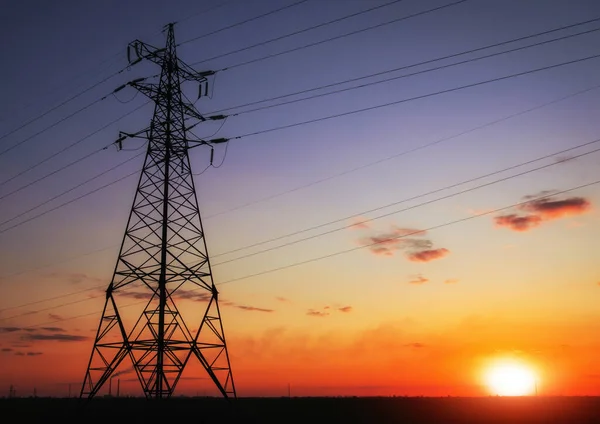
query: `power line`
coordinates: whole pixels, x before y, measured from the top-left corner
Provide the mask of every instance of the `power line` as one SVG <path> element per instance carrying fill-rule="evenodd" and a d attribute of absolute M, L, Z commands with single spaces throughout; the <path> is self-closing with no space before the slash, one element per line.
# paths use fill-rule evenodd
<path fill-rule="evenodd" d="M 507 206 L 488 211 L 483 212 L 466 217 L 436 225 L 428 228 L 410 233 L 387 238 L 383 240 L 339 251 L 305 260 L 274 268 L 260 272 L 232 279 L 216 284 L 219 285 L 229 284 L 251 278 L 268 274 L 327 259 L 381 244 L 393 240 L 400 239 L 445 227 L 468 221 L 477 218 L 521 206 L 531 202 L 570 192 L 595 185 L 600 183 L 600 179 L 591 182 L 560 191 L 547 195 L 540 196 Z M 76 319 L 101 313 L 97 311 L 92 313 L 84 314 L 73 317 L 27 326 L 23 328 L 31 328 Z M 145 303 L 145 301 L 127 304 L 120 307 L 123 308 Z M 189 290 L 194 291 L 195 289 Z"/>
<path fill-rule="evenodd" d="M 322 183 L 344 175 L 352 173 L 414 152 L 445 142 L 462 136 L 470 133 L 525 114 L 565 100 L 600 88 L 600 84 L 584 89 L 533 107 L 499 118 L 450 136 L 442 138 L 436 140 L 377 160 L 369 163 L 358 166 L 300 186 L 259 199 L 239 205 L 204 217 L 207 219 L 242 209 L 249 206 L 266 201 Z"/>
<path fill-rule="evenodd" d="M 118 53 L 110 57 L 103 60 L 91 69 L 81 72 L 76 75 L 69 77 L 67 81 L 62 81 L 62 83 L 55 85 L 49 90 L 41 94 L 44 96 L 48 96 L 55 93 L 63 91 L 64 88 L 68 86 L 70 88 L 74 81 L 84 76 L 90 76 L 90 74 L 99 74 L 103 73 L 110 67 L 117 63 L 121 59 L 118 57 L 122 54 Z M 24 111 L 28 109 L 35 104 L 39 104 L 39 97 L 36 97 L 36 100 L 28 103 L 20 107 L 18 111 L 14 111 L 12 116 L 14 119 L 17 115 L 16 112 L 20 111 Z M 110 64 L 107 68 L 103 69 L 99 69 L 104 65 L 110 63 Z"/>
<path fill-rule="evenodd" d="M 415 152 L 470 133 L 525 114 L 582 94 L 597 89 L 600 85 L 596 85 L 567 95 L 533 107 L 499 118 L 453 135 L 448 137 L 442 138 L 398 153 L 342 172 L 310 183 L 299 187 L 248 203 L 211 215 L 206 216 L 205 219 L 209 219 L 216 216 L 246 207 L 256 203 L 268 200 L 339 177 L 401 156 Z M 32 271 L 61 263 L 69 262 L 76 259 L 111 249 L 120 245 L 111 245 L 94 251 L 72 257 L 56 262 L 50 263 L 30 269 L 23 270 L 0 277 L 0 280 L 20 275 Z M 219 255 L 223 255 L 234 252 L 228 251 Z"/>
<path fill-rule="evenodd" d="M 134 175 L 139 174 L 140 170 L 137 170 L 118 179 L 106 184 L 91 191 L 83 194 L 75 198 L 61 204 L 55 207 L 38 214 L 34 216 L 19 222 L 9 227 L 0 230 L 0 235 L 10 230 L 20 226 L 33 220 L 41 217 L 49 213 L 68 205 L 72 203 L 106 188 Z"/>
<path fill-rule="evenodd" d="M 1 136 L 0 139 L 1 140 L 16 132 L 50 113 L 89 91 L 124 71 L 129 69 L 131 65 L 127 65 L 126 67 L 105 78 L 64 101 L 39 115 L 29 121 L 22 124 L 18 127 Z M 238 0 L 229 0 L 209 8 L 187 16 L 178 22 L 181 23 L 200 15 L 213 11 L 236 1 Z M 114 55 L 102 61 L 91 70 L 79 74 L 78 76 L 85 75 L 93 71 L 97 70 L 98 67 L 113 60 L 122 54 L 120 53 L 115 53 Z M 68 81 L 70 82 L 77 77 L 73 77 Z M 25 107 L 26 108 L 32 105 L 31 104 Z"/>
<path fill-rule="evenodd" d="M 334 233 L 368 221 L 372 221 L 402 212 L 424 206 L 482 188 L 551 167 L 560 163 L 554 162 L 505 177 L 473 187 L 402 209 L 383 214 L 360 222 L 351 224 L 321 233 L 248 254 L 232 259 L 217 263 L 212 265 L 214 267 L 278 249 Z M 453 188 L 513 169 L 580 148 L 589 145 L 600 142 L 600 138 L 596 140 L 555 153 L 551 154 L 497 171 L 473 178 L 406 199 L 368 210 L 339 219 L 284 235 L 226 252 L 230 253 L 269 243 L 284 238 L 310 231 L 353 218 L 423 197 Z M 573 159 L 585 156 L 600 151 L 600 148 L 574 156 Z"/>
<path fill-rule="evenodd" d="M 319 94 L 300 99 L 297 99 L 273 105 L 269 105 L 240 112 L 233 115 L 234 116 L 298 102 L 339 93 L 395 80 L 425 73 L 450 67 L 505 54 L 538 46 L 570 38 L 595 32 L 600 30 L 600 28 L 580 32 L 576 34 L 572 34 L 553 39 L 540 42 L 531 45 L 519 47 L 505 51 L 495 53 L 477 58 L 468 59 L 460 62 L 445 65 L 395 77 L 338 90 L 331 92 Z M 440 60 L 475 51 L 489 48 L 545 34 L 593 22 L 600 20 L 600 18 L 596 18 L 578 23 L 519 38 L 464 52 L 453 55 L 431 60 L 417 64 L 406 66 L 401 68 L 370 75 L 372 76 L 412 67 Z M 313 91 L 324 87 L 317 88 L 303 91 Z M 269 99 L 253 103 L 260 103 L 273 99 Z M 367 77 L 360 77 L 352 80 L 363 79 Z M 11 179 L 0 184 L 0 186 L 11 180 Z M 349 81 L 334 84 L 336 85 L 344 83 Z M 21 173 L 12 178 L 14 178 L 23 174 Z M 283 96 L 284 98 L 292 94 Z"/>
<path fill-rule="evenodd" d="M 463 218 L 451 221 L 407 234 L 392 237 L 382 240 L 353 248 L 340 251 L 299 262 L 294 263 L 280 267 L 249 275 L 225 281 L 221 283 L 217 283 L 217 285 L 222 285 L 275 272 L 326 259 L 348 253 L 394 240 L 404 238 L 415 235 L 463 222 L 479 217 L 524 205 L 534 200 L 539 200 L 591 186 L 600 183 L 600 179 L 592 182 L 574 187 L 569 189 L 556 192 L 552 194 L 537 197 L 508 206 L 476 214 Z"/>
<path fill-rule="evenodd" d="M 35 313 L 44 312 L 56 309 L 59 307 L 69 306 L 91 300 L 101 296 L 95 296 L 93 297 L 85 298 L 62 304 L 59 306 L 50 306 L 39 310 Z M 25 313 L 21 314 L 16 314 L 8 317 L 0 318 L 0 321 L 5 321 L 17 318 L 26 315 L 30 314 L 28 313 Z"/>
<path fill-rule="evenodd" d="M 40 208 L 41 207 L 62 196 L 73 191 L 82 186 L 126 164 L 141 156 L 145 152 L 142 152 L 98 174 L 84 181 L 69 189 L 42 202 L 37 205 L 26 210 L 11 218 L 4 221 L 0 222 L 0 227 L 25 215 L 28 213 Z"/>
<path fill-rule="evenodd" d="M 93 136 L 119 121 L 131 115 L 150 103 L 152 101 L 147 101 L 138 107 L 111 121 L 102 127 L 75 141 L 60 150 L 40 161 L 22 171 L 6 180 L 0 183 L 0 187 L 45 163 L 84 141 Z M 1 200 L 26 188 L 67 168 L 107 148 L 109 146 L 105 146 L 60 168 L 40 178 L 7 194 L 0 197 Z"/>
<path fill-rule="evenodd" d="M 400 100 L 350 111 L 304 121 L 249 133 L 239 136 L 231 138 L 231 140 L 243 138 L 271 132 L 300 126 L 308 124 L 351 115 L 412 101 L 426 98 L 487 84 L 534 73 L 540 71 L 552 69 L 567 65 L 578 63 L 600 57 L 600 54 L 578 59 L 547 66 L 496 78 L 460 86 Z"/>
<path fill-rule="evenodd" d="M 293 3 L 279 8 L 253 17 L 230 25 L 210 32 L 187 40 L 180 43 L 176 45 L 179 46 L 216 34 L 245 24 L 265 17 L 279 12 L 299 5 L 308 1 L 309 0 L 300 0 Z"/>
<path fill-rule="evenodd" d="M 299 99 L 295 99 L 275 104 L 262 106 L 252 109 L 245 110 L 229 116 L 236 116 L 286 105 L 305 101 L 316 98 L 324 97 L 371 86 L 384 83 L 409 77 L 423 74 L 464 64 L 523 50 L 567 39 L 600 31 L 600 27 L 573 34 L 567 35 L 561 37 L 511 49 L 504 51 L 490 54 L 457 62 L 398 76 L 361 84 L 356 86 L 340 89 L 325 93 L 317 94 Z"/>
<path fill-rule="evenodd" d="M 196 65 L 235 54 L 278 41 L 296 35 L 333 24 L 354 17 L 379 9 L 384 8 L 403 1 L 404 0 L 395 0 L 360 11 L 316 25 L 280 36 L 261 42 L 245 47 L 217 55 L 194 63 Z"/>
<path fill-rule="evenodd" d="M 578 149 L 600 142 L 600 138 L 588 142 L 517 164 L 486 174 L 405 199 L 364 211 L 325 223 L 256 243 L 215 255 L 214 257 L 222 256 L 268 243 L 324 227 L 341 222 L 404 203 L 476 181 L 514 169 Z M 559 165 L 559 163 L 555 162 L 531 169 L 457 192 L 421 203 L 402 209 L 383 214 L 369 219 L 358 224 L 368 221 L 374 221 L 378 219 L 424 206 L 495 184 L 535 172 L 540 170 Z M 355 223 L 327 231 L 301 239 L 225 261 L 214 264 L 214 267 L 278 249 L 320 237 L 349 228 L 358 223 Z M 59 296 L 22 305 L 15 307 L 2 309 L 0 312 L 10 309 L 15 309 L 41 303 L 43 302 L 73 296 L 73 292 Z M 600 148 L 574 156 L 574 159 L 598 152 Z M 83 290 L 82 292 L 103 288 L 103 284 Z M 17 317 L 26 314 L 20 314 L 5 319 Z M 61 307 L 65 305 L 58 305 L 54 308 Z"/>
<path fill-rule="evenodd" d="M 362 80 L 424 65 L 469 54 L 488 49 L 518 42 L 548 34 L 561 31 L 594 22 L 600 21 L 600 17 L 592 19 L 532 34 L 497 43 L 492 44 L 452 54 L 399 67 L 337 82 L 299 91 L 256 101 L 249 102 L 242 104 L 214 111 L 208 112 L 208 114 L 214 114 L 272 101 L 307 93 Z"/>
<path fill-rule="evenodd" d="M 304 49 L 340 39 L 353 35 L 382 27 L 388 25 L 415 17 L 431 13 L 463 3 L 470 0 L 460 0 L 448 4 L 424 11 L 409 15 L 362 29 L 351 32 L 304 45 L 277 53 L 270 54 L 265 56 L 253 59 L 228 66 L 219 70 L 220 71 L 230 70 L 236 68 L 259 62 L 265 60 L 276 57 L 293 52 L 299 51 Z M 192 66 L 198 64 L 199 62 L 191 63 Z"/>
<path fill-rule="evenodd" d="M 63 166 L 28 183 L 1 196 L 0 195 L 0 200 L 3 200 L 25 189 L 58 173 L 86 159 L 95 155 L 111 146 L 111 144 L 109 144 L 93 151 L 79 158 L 74 160 Z"/>
<path fill-rule="evenodd" d="M 1 136 L 0 139 L 1 140 L 26 127 L 32 123 L 44 117 L 50 113 L 61 107 L 107 81 L 110 79 L 126 70 L 128 68 L 124 68 L 107 77 L 83 90 L 51 108 L 22 124 L 16 128 Z M 63 120 L 59 120 L 57 124 L 92 106 L 102 100 L 102 98 L 80 109 Z M 41 132 L 28 138 L 1 152 L 0 151 L 0 156 L 13 149 L 17 146 L 40 134 Z M 52 125 L 44 130 L 45 131 L 56 125 Z"/>
<path fill-rule="evenodd" d="M 552 42 L 596 31 L 599 29 L 594 29 L 588 31 L 551 40 L 545 41 L 531 45 L 489 55 L 439 67 L 391 78 L 362 85 L 331 92 L 294 100 L 274 105 L 270 105 L 241 112 L 237 114 L 248 113 L 269 108 L 297 102 L 350 90 L 397 79 L 432 71 L 460 64 L 495 56 Z M 550 30 L 535 34 L 519 38 L 464 52 L 403 67 L 366 76 L 353 79 L 353 81 L 398 70 L 416 66 L 447 58 L 497 46 L 561 30 L 593 22 L 600 20 L 600 18 L 596 18 Z M 0 186 L 8 182 L 52 158 L 65 150 L 65 148 L 59 152 L 20 173 L 1 183 Z M 308 90 L 304 90 L 304 92 L 318 90 L 327 86 L 323 86 Z M 278 96 L 278 98 L 294 95 L 300 93 L 287 94 L 289 95 Z M 329 86 L 345 83 L 350 81 L 348 80 L 340 83 L 330 84 Z M 266 99 L 254 103 L 260 103 L 274 99 Z M 233 108 L 243 107 L 242 105 Z"/>
<path fill-rule="evenodd" d="M 301 122 L 258 131 L 231 138 L 232 140 L 289 128 L 304 125 L 310 123 L 323 121 L 339 117 L 346 116 L 402 103 L 446 93 L 457 91 L 462 89 L 469 88 L 516 77 L 529 74 L 543 70 L 551 69 L 569 64 L 577 63 L 594 58 L 600 57 L 600 54 L 557 64 L 505 76 L 452 88 L 414 97 L 360 109 L 313 119 Z M 1 234 L 7 231 L 39 217 L 79 199 L 93 193 L 88 193 L 65 204 L 59 205 L 57 207 L 7 228 L 0 231 Z M 118 180 L 110 184 L 114 184 L 120 180 Z"/>
<path fill-rule="evenodd" d="M 105 247 L 92 251 L 74 256 L 58 261 L 56 261 L 32 268 L 27 269 L 18 271 L 11 274 L 8 274 L 0 277 L 0 285 L 2 280 L 13 277 L 28 273 L 29 272 L 45 268 L 55 265 L 72 261 L 83 257 L 88 256 L 117 247 L 120 245 L 113 245 Z M 6 309 L 12 309 L 11 307 Z"/>
<path fill-rule="evenodd" d="M 31 302 L 26 303 L 11 307 L 0 309 L 0 314 L 9 310 L 18 309 L 25 307 L 32 306 L 54 300 L 56 300 L 84 293 L 95 290 L 99 287 L 93 287 L 66 294 L 68 295 L 60 295 L 49 298 Z M 20 314 L 10 317 L 4 317 L 0 318 L 0 321 L 8 320 L 14 318 L 19 317 L 25 314 Z M 64 303 L 63 306 L 67 306 Z M 38 312 L 43 312 L 41 311 L 35 311 Z"/>
<path fill-rule="evenodd" d="M 104 97 L 92 102 L 70 114 L 57 121 L 41 130 L 9 147 L 0 152 L 0 156 L 5 154 L 26 142 L 32 139 L 50 129 L 55 127 L 61 123 L 86 110 L 104 100 Z"/>
<path fill-rule="evenodd" d="M 0 152 L 0 156 L 1 156 L 17 147 L 39 135 L 50 129 L 55 127 L 61 123 L 84 111 L 98 103 L 104 100 L 109 96 L 117 92 L 127 84 L 125 84 L 102 97 L 92 102 L 48 126 L 34 134 L 24 139 L 12 146 Z M 145 80 L 156 77 L 156 75 L 144 78 L 141 79 Z"/>

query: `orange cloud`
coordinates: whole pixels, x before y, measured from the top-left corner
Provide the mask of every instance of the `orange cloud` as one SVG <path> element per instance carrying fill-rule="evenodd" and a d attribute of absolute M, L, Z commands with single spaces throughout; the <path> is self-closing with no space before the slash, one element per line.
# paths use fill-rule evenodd
<path fill-rule="evenodd" d="M 404 346 L 416 348 L 422 348 L 426 346 L 422 343 L 416 342 L 413 343 L 409 343 Z"/>
<path fill-rule="evenodd" d="M 447 279 L 443 282 L 446 284 L 454 284 L 459 282 L 459 280 L 457 279 Z"/>
<path fill-rule="evenodd" d="M 237 308 L 242 310 L 249 311 L 250 311 L 264 312 L 271 313 L 275 311 L 272 309 L 268 309 L 255 307 L 251 306 L 243 305 L 233 305 Z"/>
<path fill-rule="evenodd" d="M 353 306 L 346 306 L 338 308 L 338 311 L 346 313 L 351 312 L 353 308 L 351 307 Z"/>
<path fill-rule="evenodd" d="M 551 200 L 550 198 L 546 198 L 534 200 L 522 206 L 521 209 L 531 212 L 536 213 L 545 220 L 556 219 L 568 216 L 583 214 L 591 209 L 591 204 L 588 200 L 581 197 L 573 197 L 562 200 Z"/>
<path fill-rule="evenodd" d="M 316 311 L 318 310 L 309 309 L 306 314 L 306 315 L 310 316 L 319 317 L 324 317 L 329 315 L 330 314 L 326 312 Z"/>
<path fill-rule="evenodd" d="M 447 248 L 439 248 L 437 249 L 433 249 L 410 253 L 408 256 L 408 260 L 415 262 L 430 262 L 430 261 L 442 258 L 448 255 L 450 252 Z"/>
<path fill-rule="evenodd" d="M 536 215 L 519 216 L 515 214 L 511 214 L 499 216 L 494 218 L 496 225 L 500 227 L 507 227 L 514 231 L 524 232 L 532 228 L 540 225 L 542 221 L 542 218 Z"/>
<path fill-rule="evenodd" d="M 429 282 L 429 279 L 426 278 L 419 274 L 420 275 L 415 276 L 411 281 L 410 279 L 409 283 L 412 284 L 418 285 L 423 284 Z"/>
<path fill-rule="evenodd" d="M 403 250 L 407 251 L 406 258 L 411 261 L 426 262 L 442 257 L 449 253 L 449 249 L 433 249 L 433 245 L 432 241 L 424 238 L 416 238 L 426 235 L 426 231 L 412 228 L 404 228 L 393 225 L 391 230 L 385 233 L 362 238 L 358 242 L 364 246 L 368 246 L 371 253 L 381 256 L 393 256 L 396 251 Z M 409 238 L 408 236 L 415 236 Z"/>
<path fill-rule="evenodd" d="M 506 227 L 514 231 L 523 232 L 539 226 L 544 222 L 565 217 L 579 215 L 588 212 L 591 208 L 591 204 L 589 200 L 581 197 L 573 197 L 561 200 L 556 200 L 549 197 L 532 200 L 518 207 L 518 209 L 528 213 L 525 215 L 519 215 L 514 213 L 498 216 L 494 218 L 495 224 L 500 227 Z M 526 196 L 525 199 L 530 198 L 533 196 Z"/>

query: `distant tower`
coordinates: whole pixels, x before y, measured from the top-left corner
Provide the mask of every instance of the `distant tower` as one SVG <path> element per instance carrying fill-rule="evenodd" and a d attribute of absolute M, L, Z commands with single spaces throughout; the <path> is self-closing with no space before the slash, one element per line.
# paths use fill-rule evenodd
<path fill-rule="evenodd" d="M 187 139 L 188 119 L 198 122 L 206 120 L 192 104 L 184 101 L 180 84 L 185 81 L 196 82 L 204 86 L 212 72 L 198 73 L 177 58 L 173 24 L 166 27 L 167 39 L 166 48 L 157 48 L 139 41 L 129 44 L 128 54 L 135 54 L 132 64 L 145 59 L 161 66 L 160 81 L 155 84 L 147 83 L 144 78 L 127 83 L 156 103 L 150 127 L 135 134 L 125 134 L 116 142 L 120 145 L 126 137 L 138 137 L 142 132 L 148 141 L 147 152 L 112 280 L 106 291 L 106 299 L 81 392 L 81 397 L 94 397 L 127 356 L 147 398 L 166 398 L 172 395 L 184 369 L 191 357 L 196 357 L 223 397 L 236 397 L 235 390 L 218 302 L 218 292 L 214 283 L 187 150 L 193 147 L 228 141 L 224 139 L 208 141 Z M 198 320 L 189 328 L 175 302 L 178 296 L 192 293 L 203 309 L 185 310 L 187 316 L 196 312 Z M 142 299 L 143 307 L 123 309 L 123 304 L 131 304 L 132 299 Z M 208 117 L 215 120 L 223 116 Z"/>

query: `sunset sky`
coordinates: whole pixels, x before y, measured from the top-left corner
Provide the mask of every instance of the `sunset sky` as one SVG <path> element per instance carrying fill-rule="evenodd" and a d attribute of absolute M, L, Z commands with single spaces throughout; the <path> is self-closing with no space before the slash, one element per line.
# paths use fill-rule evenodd
<path fill-rule="evenodd" d="M 174 21 L 179 57 L 198 70 L 219 71 L 208 81 L 212 98 L 201 98 L 195 105 L 203 114 L 239 115 L 195 127 L 197 137 L 233 139 L 215 147 L 215 167 L 209 167 L 209 150 L 200 148 L 189 151 L 207 243 L 222 306 L 221 310 L 238 396 L 274 396 L 293 395 L 371 395 L 478 396 L 495 394 L 482 378 L 492 362 L 505 359 L 519 360 L 536 374 L 539 395 L 600 395 L 600 277 L 598 241 L 600 234 L 600 118 L 600 3 L 594 0 L 310 0 L 224 31 L 218 30 L 294 3 L 288 0 L 223 1 L 21 1 L 5 6 L 0 16 L 2 43 L 0 120 L 0 397 L 14 384 L 18 395 L 54 395 L 78 394 L 127 221 L 145 151 L 144 140 L 128 139 L 122 152 L 110 145 L 121 131 L 134 132 L 149 126 L 153 108 L 130 87 L 110 95 L 120 84 L 160 72 L 154 64 L 143 63 L 127 69 L 126 45 L 136 38 L 163 47 L 163 25 Z M 185 371 L 179 394 L 215 394 L 198 364 Z M 243 51 L 224 54 L 385 4 L 390 5 Z M 442 60 L 437 59 L 595 19 L 579 26 Z M 573 37 L 428 72 L 422 71 L 567 36 Z M 120 375 L 122 393 L 141 394 L 133 373 Z M 364 87 L 261 110 L 253 109 L 360 85 Z M 181 306 L 198 321 L 205 305 L 189 298 Z M 324 86 L 330 87 L 259 104 L 233 107 Z M 183 86 L 190 98 L 197 98 L 197 86 Z M 375 26 L 379 27 L 343 37 L 338 36 Z M 427 61 L 431 63 L 382 73 Z M 413 76 L 371 83 L 418 72 Z"/>

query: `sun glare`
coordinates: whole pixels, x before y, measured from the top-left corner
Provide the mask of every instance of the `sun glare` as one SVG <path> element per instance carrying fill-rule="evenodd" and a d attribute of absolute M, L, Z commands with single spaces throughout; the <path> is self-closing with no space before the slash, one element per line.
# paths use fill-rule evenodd
<path fill-rule="evenodd" d="M 487 370 L 485 374 L 485 380 L 488 387 L 492 394 L 503 396 L 524 396 L 534 394 L 536 390 L 536 375 L 534 371 L 525 364 L 513 361 L 503 361 L 492 364 Z"/>

